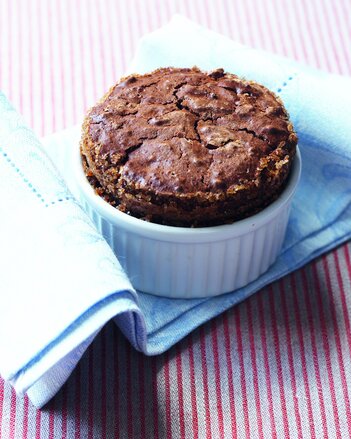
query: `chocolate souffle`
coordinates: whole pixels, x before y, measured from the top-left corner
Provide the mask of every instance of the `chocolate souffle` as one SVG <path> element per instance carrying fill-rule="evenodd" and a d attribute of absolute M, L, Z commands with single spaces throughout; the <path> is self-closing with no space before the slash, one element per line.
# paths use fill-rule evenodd
<path fill-rule="evenodd" d="M 255 214 L 276 199 L 284 188 L 295 154 L 297 138 L 287 113 L 280 99 L 262 85 L 242 79 L 221 69 L 206 73 L 196 68 L 161 68 L 151 73 L 126 77 L 108 91 L 102 100 L 90 110 L 84 121 L 81 148 L 83 162 L 88 179 L 99 195 L 116 208 L 135 217 L 160 224 L 190 227 L 211 226 L 229 223 Z"/>

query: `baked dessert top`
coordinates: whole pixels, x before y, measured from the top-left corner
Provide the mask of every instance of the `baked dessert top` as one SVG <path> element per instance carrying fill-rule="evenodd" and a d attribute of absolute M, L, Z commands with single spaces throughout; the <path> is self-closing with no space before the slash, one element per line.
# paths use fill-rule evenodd
<path fill-rule="evenodd" d="M 81 149 L 87 177 L 100 195 L 117 208 L 134 216 L 162 224 L 185 226 L 208 226 L 226 223 L 251 215 L 263 208 L 279 195 L 287 178 L 294 157 L 297 138 L 282 102 L 268 89 L 254 82 L 245 80 L 219 69 L 209 73 L 205 73 L 195 68 L 162 68 L 146 75 L 131 75 L 112 87 L 99 103 L 90 110 L 84 122 Z"/>

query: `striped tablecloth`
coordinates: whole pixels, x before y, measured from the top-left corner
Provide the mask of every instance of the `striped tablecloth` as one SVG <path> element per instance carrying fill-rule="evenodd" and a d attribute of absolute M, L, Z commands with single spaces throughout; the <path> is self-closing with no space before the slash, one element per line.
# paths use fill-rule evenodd
<path fill-rule="evenodd" d="M 351 438 L 351 432 L 351 286 L 351 245 L 347 244 L 267 288 L 245 302 L 204 325 L 163 355 L 150 358 L 135 352 L 113 324 L 108 324 L 94 342 L 69 380 L 55 398 L 41 411 L 36 410 L 26 397 L 17 397 L 12 388 L 0 379 L 0 438 L 248 438 Z M 45 135 L 80 122 L 84 113 L 125 71 L 134 51 L 139 37 L 165 23 L 177 12 L 249 46 L 261 48 L 297 59 L 318 68 L 343 75 L 351 75 L 351 2 L 347 0 L 53 0 L 0 0 L 0 87 L 39 135 Z"/>

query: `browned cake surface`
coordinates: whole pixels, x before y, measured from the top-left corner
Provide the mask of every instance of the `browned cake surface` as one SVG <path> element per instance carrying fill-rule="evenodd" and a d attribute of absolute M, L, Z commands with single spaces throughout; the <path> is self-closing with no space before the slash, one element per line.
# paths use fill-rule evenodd
<path fill-rule="evenodd" d="M 188 69 L 163 68 L 149 74 L 129 76 L 113 87 L 96 106 L 91 109 L 84 122 L 81 147 L 87 175 L 99 194 L 117 208 L 134 216 L 162 224 L 186 226 L 207 226 L 227 223 L 254 214 L 273 200 L 281 191 L 290 169 L 295 152 L 297 139 L 282 103 L 274 94 L 259 84 L 243 80 L 220 69 L 210 73 L 205 73 L 196 68 Z"/>

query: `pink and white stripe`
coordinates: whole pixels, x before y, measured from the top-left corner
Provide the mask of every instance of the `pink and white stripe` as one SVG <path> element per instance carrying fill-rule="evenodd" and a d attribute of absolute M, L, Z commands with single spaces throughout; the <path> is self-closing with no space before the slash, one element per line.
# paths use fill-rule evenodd
<path fill-rule="evenodd" d="M 351 438 L 351 245 L 348 244 L 268 287 L 247 301 L 198 329 L 164 355 L 148 358 L 134 351 L 113 324 L 108 324 L 94 342 L 65 386 L 43 411 L 37 411 L 26 397 L 17 397 L 9 385 L 0 380 L 0 438 L 277 438 Z M 141 36 L 167 22 L 174 13 L 180 13 L 199 23 L 245 44 L 291 57 L 319 68 L 344 75 L 351 75 L 351 3 L 347 0 L 178 0 L 84 0 L 51 2 L 43 0 L 2 0 L 0 4 L 0 88 L 23 114 L 27 122 L 41 136 L 80 122 L 84 113 L 125 71 Z"/>

